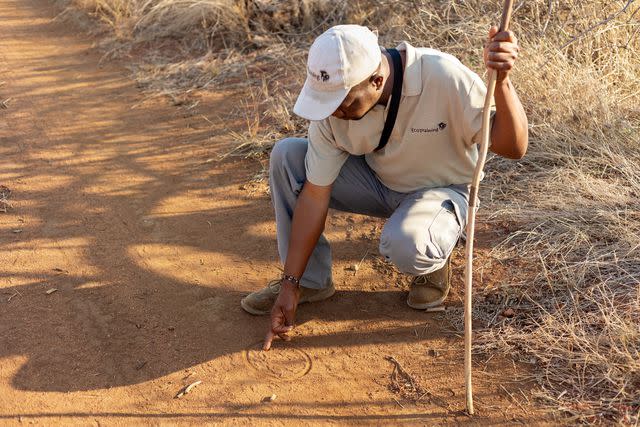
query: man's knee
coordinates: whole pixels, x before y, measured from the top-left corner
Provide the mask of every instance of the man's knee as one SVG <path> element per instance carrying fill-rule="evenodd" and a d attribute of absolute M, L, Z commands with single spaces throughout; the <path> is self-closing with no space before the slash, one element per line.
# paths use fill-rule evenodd
<path fill-rule="evenodd" d="M 421 267 L 423 263 L 419 255 L 419 251 L 413 239 L 409 236 L 398 233 L 385 232 L 384 229 L 380 240 L 379 250 L 386 260 L 392 262 L 403 274 L 420 275 Z"/>
<path fill-rule="evenodd" d="M 420 243 L 416 237 L 399 231 L 394 232 L 389 230 L 383 230 L 380 241 L 379 250 L 386 260 L 391 262 L 397 267 L 400 272 L 410 275 L 420 275 L 427 274 L 438 269 L 443 266 L 451 252 L 452 248 L 444 248 L 440 247 L 430 239 Z"/>
<path fill-rule="evenodd" d="M 270 167 L 271 171 L 277 170 L 281 170 L 289 166 L 294 165 L 304 164 L 304 159 L 307 149 L 307 143 L 305 139 L 299 138 L 286 138 L 279 141 L 273 146 L 270 157 Z"/>

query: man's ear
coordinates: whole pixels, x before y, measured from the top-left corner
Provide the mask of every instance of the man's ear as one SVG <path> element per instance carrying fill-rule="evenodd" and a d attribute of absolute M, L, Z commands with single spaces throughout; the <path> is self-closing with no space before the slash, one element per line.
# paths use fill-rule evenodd
<path fill-rule="evenodd" d="M 384 77 L 380 75 L 374 75 L 372 78 L 372 83 L 376 89 L 377 90 L 379 90 L 383 88 L 384 84 Z"/>

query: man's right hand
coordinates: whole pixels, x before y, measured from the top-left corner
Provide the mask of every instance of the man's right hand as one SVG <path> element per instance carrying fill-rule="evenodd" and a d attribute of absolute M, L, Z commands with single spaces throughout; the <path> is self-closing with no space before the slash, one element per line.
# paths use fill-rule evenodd
<path fill-rule="evenodd" d="M 293 215 L 288 254 L 284 264 L 284 271 L 295 277 L 302 277 L 309 258 L 314 249 L 323 230 L 328 210 L 331 191 L 331 186 L 318 186 L 306 181 L 297 200 Z M 264 343 L 263 350 L 269 350 L 273 340 L 277 335 L 284 340 L 289 341 L 288 333 L 293 329 L 296 310 L 300 297 L 300 289 L 286 279 L 281 282 L 281 289 L 272 309 L 269 329 Z"/>
<path fill-rule="evenodd" d="M 271 311 L 269 327 L 262 349 L 266 351 L 270 349 L 272 342 L 276 335 L 286 341 L 290 341 L 291 338 L 287 335 L 294 327 L 296 309 L 300 296 L 300 289 L 286 280 L 282 280 L 281 289 L 277 298 Z"/>

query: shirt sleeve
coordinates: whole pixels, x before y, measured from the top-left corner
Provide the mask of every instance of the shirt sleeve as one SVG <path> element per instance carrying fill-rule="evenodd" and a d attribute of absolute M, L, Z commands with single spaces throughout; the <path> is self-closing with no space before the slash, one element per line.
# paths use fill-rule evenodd
<path fill-rule="evenodd" d="M 334 182 L 347 159 L 349 154 L 344 150 L 338 147 L 335 142 L 330 126 L 326 121 L 312 121 L 309 127 L 309 142 L 305 160 L 305 165 L 307 180 L 315 185 L 322 186 L 326 186 L 330 185 Z"/>
<path fill-rule="evenodd" d="M 469 71 L 468 79 L 465 85 L 468 89 L 465 103 L 463 111 L 463 137 L 466 145 L 470 146 L 481 142 L 482 115 L 484 107 L 484 102 L 487 91 L 486 87 L 482 80 L 476 74 Z M 490 114 L 491 119 L 490 124 L 492 124 L 496 109 L 494 100 L 491 99 Z"/>

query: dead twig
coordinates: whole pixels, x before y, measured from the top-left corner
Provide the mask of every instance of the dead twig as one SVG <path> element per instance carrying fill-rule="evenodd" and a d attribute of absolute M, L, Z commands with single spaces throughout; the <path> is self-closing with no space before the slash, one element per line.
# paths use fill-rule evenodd
<path fill-rule="evenodd" d="M 404 409 L 404 407 L 395 397 L 393 398 L 394 400 L 400 407 Z"/>
<path fill-rule="evenodd" d="M 575 36 L 561 46 L 560 45 L 560 50 L 562 50 L 573 43 L 583 38 L 595 29 L 607 23 L 616 18 L 620 15 L 626 12 L 626 11 L 631 4 L 635 2 L 635 0 L 628 0 L 624 7 L 615 13 L 597 23 L 592 25 L 581 33 Z"/>
<path fill-rule="evenodd" d="M 198 380 L 184 387 L 176 394 L 174 398 L 180 398 L 189 393 L 197 386 L 203 382 L 199 380 Z"/>
<path fill-rule="evenodd" d="M 409 374 L 393 356 L 387 356 L 384 358 L 393 364 L 394 368 L 391 374 L 391 383 L 390 387 L 392 391 L 400 394 L 404 398 L 412 400 L 417 402 L 424 396 L 425 392 L 420 386 L 411 374 Z"/>
<path fill-rule="evenodd" d="M 501 383 L 500 386 L 509 396 L 514 403 L 516 403 L 517 406 L 526 413 L 528 414 L 529 413 L 521 404 L 513 395 L 513 394 L 508 391 Z"/>
<path fill-rule="evenodd" d="M 543 37 L 547 29 L 549 23 L 551 19 L 553 7 L 553 1 L 555 0 L 550 0 L 548 1 L 548 5 L 547 16 L 545 22 L 541 31 L 541 34 Z"/>

